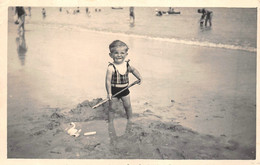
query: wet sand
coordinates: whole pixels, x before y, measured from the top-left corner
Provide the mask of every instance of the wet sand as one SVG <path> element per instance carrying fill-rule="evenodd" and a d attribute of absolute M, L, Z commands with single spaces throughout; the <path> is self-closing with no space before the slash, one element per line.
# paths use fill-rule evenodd
<path fill-rule="evenodd" d="M 241 147 L 239 143 L 224 136 L 219 137 L 215 137 L 211 135 L 201 134 L 190 129 L 184 127 L 177 122 L 162 122 L 158 116 L 151 111 L 147 110 L 140 114 L 134 114 L 134 118 L 133 123 L 127 124 L 124 113 L 120 110 L 123 104 L 119 104 L 115 119 L 113 123 L 107 123 L 107 113 L 108 105 L 106 104 L 94 110 L 90 107 L 96 104 L 99 100 L 87 101 L 80 104 L 75 108 L 68 111 L 63 111 L 59 109 L 48 110 L 49 114 L 44 114 L 36 121 L 31 118 L 31 122 L 20 124 L 11 124 L 8 128 L 8 134 L 17 136 L 9 136 L 8 150 L 9 158 L 38 158 L 61 159 L 59 158 L 78 159 L 251 159 L 254 155 L 251 148 Z M 67 127 L 72 127 L 68 124 L 73 121 L 76 125 L 75 129 L 82 129 L 80 137 L 69 136 L 65 131 Z M 92 132 L 95 131 L 95 135 L 86 136 L 82 135 L 86 132 Z"/>
<path fill-rule="evenodd" d="M 9 23 L 8 42 L 8 146 L 8 158 L 51 158 L 108 159 L 255 159 L 256 113 L 256 54 L 242 51 L 191 46 L 130 36 L 98 32 L 82 31 L 76 28 L 51 27 L 50 25 L 39 26 L 30 24 L 26 25 L 25 39 L 28 50 L 23 56 L 17 52 L 17 37 L 15 25 Z M 144 78 L 143 85 L 131 87 L 131 95 L 134 117 L 134 124 L 127 125 L 124 112 L 120 104 L 118 105 L 117 118 L 113 124 L 107 124 L 107 104 L 94 110 L 89 107 L 95 104 L 106 96 L 104 82 L 106 68 L 109 60 L 108 44 L 115 39 L 121 39 L 128 43 L 130 48 L 129 53 L 131 64 L 138 68 Z M 76 138 L 68 135 L 65 130 L 71 122 L 75 122 L 78 129 L 82 129 L 81 136 Z M 84 136 L 83 132 L 97 131 L 96 135 Z M 130 81 L 134 81 L 133 76 Z"/>

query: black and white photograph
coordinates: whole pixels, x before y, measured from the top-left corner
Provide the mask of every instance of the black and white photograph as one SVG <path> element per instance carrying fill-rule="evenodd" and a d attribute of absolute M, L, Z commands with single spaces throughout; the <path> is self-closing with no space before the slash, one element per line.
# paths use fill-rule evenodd
<path fill-rule="evenodd" d="M 70 5 L 55 4 L 47 5 L 12 3 L 6 6 L 6 41 L 6 79 L 6 114 L 5 121 L 6 143 L 5 147 L 7 160 L 51 159 L 82 160 L 105 160 L 108 164 L 109 160 L 127 161 L 120 164 L 140 164 L 144 161 L 173 164 L 175 160 L 246 160 L 256 164 L 257 156 L 257 37 L 259 9 L 257 5 L 242 6 L 236 5 L 230 7 L 199 4 L 192 6 L 176 5 L 173 1 L 163 4 L 123 4 L 99 5 L 74 3 Z"/>

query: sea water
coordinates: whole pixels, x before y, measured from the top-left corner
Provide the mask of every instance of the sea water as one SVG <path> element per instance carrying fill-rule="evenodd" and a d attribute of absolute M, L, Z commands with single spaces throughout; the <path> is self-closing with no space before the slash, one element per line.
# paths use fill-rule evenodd
<path fill-rule="evenodd" d="M 86 7 L 79 7 L 80 13 L 73 13 L 78 8 L 74 7 L 68 8 L 70 7 L 62 8 L 61 12 L 59 7 L 49 7 L 45 8 L 46 12 L 46 17 L 42 17 L 42 7 L 31 7 L 31 16 L 26 16 L 26 24 L 35 24 L 48 27 L 70 29 L 99 31 L 119 34 L 165 41 L 200 46 L 213 47 L 248 51 L 252 52 L 256 52 L 257 24 L 257 8 L 206 8 L 209 10 L 213 11 L 212 27 L 199 26 L 199 20 L 201 16 L 197 11 L 200 8 L 174 8 L 175 11 L 181 12 L 181 14 L 175 14 L 159 16 L 156 16 L 156 10 L 168 11 L 168 8 L 164 7 L 135 7 L 135 22 L 130 22 L 129 7 L 124 7 L 121 9 L 113 9 L 110 7 L 92 7 L 88 8 L 89 13 L 86 13 Z M 27 13 L 29 9 L 25 6 Z"/>

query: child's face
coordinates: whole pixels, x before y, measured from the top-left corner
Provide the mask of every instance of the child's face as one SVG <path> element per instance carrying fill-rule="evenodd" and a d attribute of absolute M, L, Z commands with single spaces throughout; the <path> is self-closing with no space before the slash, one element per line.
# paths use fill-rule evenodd
<path fill-rule="evenodd" d="M 113 49 L 111 53 L 109 54 L 110 56 L 114 61 L 114 63 L 119 64 L 123 63 L 125 59 L 128 54 L 127 52 L 127 48 L 124 46 L 120 46 L 122 47 L 117 47 Z"/>

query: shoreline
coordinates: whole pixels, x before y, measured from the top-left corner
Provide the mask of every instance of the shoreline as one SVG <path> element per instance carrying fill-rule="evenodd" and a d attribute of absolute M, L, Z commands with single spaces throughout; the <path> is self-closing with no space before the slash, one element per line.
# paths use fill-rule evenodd
<path fill-rule="evenodd" d="M 132 32 L 126 33 L 128 32 L 118 32 L 101 29 L 99 29 L 84 27 L 69 24 L 65 25 L 60 25 L 60 27 L 57 27 L 57 25 L 47 24 L 44 25 L 46 26 L 50 26 L 51 28 L 55 28 L 57 29 L 61 27 L 68 30 L 72 30 L 89 33 L 94 33 L 108 35 L 113 35 L 118 36 L 135 38 L 147 40 L 154 40 L 160 42 L 168 42 L 174 44 L 181 44 L 189 46 L 197 46 L 205 48 L 211 48 L 222 49 L 238 51 L 243 51 L 251 53 L 256 53 L 258 48 L 254 47 L 247 47 L 239 45 L 226 44 L 203 41 L 189 40 L 173 38 L 160 37 L 156 36 L 152 36 L 136 34 Z M 39 25 L 33 24 L 29 24 L 33 26 L 37 26 L 42 27 Z M 209 29 L 211 28 L 207 27 L 209 31 Z"/>

